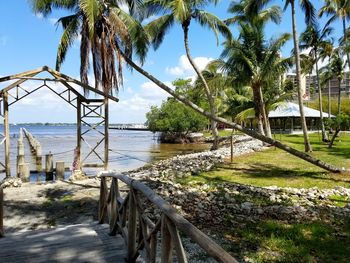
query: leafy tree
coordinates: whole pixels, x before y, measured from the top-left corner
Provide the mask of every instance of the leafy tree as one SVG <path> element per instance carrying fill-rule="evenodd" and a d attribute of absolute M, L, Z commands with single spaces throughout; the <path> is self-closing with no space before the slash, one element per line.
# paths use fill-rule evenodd
<path fill-rule="evenodd" d="M 211 29 L 215 34 L 217 38 L 219 32 L 228 38 L 231 38 L 231 33 L 227 26 L 215 15 L 201 9 L 206 5 L 210 3 L 216 4 L 218 0 L 170 0 L 166 1 L 160 0 L 147 0 L 145 2 L 149 12 L 162 13 L 167 13 L 146 25 L 146 29 L 150 35 L 155 48 L 158 48 L 162 41 L 166 33 L 172 25 L 176 22 L 182 26 L 184 37 L 184 44 L 188 60 L 203 84 L 204 90 L 208 101 L 211 114 L 213 117 L 217 114 L 215 110 L 215 102 L 208 84 L 203 75 L 194 61 L 191 55 L 189 45 L 189 39 L 188 37 L 190 25 L 193 20 L 197 22 L 202 26 L 205 26 Z M 218 133 L 215 120 L 211 119 L 211 127 L 214 138 L 214 143 L 212 149 L 216 149 L 218 146 L 218 140 L 217 142 Z"/>
<path fill-rule="evenodd" d="M 341 130 L 349 130 L 350 126 L 350 116 L 342 113 L 336 116 L 336 118 L 330 119 L 329 119 L 327 123 L 329 128 L 330 128 L 335 131 L 329 143 L 328 147 L 331 148 L 333 147 L 334 141 L 335 139 L 339 134 Z"/>
<path fill-rule="evenodd" d="M 312 59 L 312 69 L 314 65 L 316 69 L 316 82 L 318 91 L 319 103 L 320 118 L 322 137 L 322 141 L 328 141 L 328 138 L 325 129 L 323 117 L 322 92 L 321 84 L 319 67 L 320 53 L 322 49 L 327 48 L 331 41 L 330 36 L 333 31 L 333 28 L 325 27 L 321 30 L 316 22 L 312 25 L 308 26 L 306 30 L 301 34 L 300 39 L 300 49 L 303 50 L 310 49 L 309 55 Z"/>
<path fill-rule="evenodd" d="M 147 124 L 150 130 L 154 132 L 159 131 L 167 135 L 175 136 L 173 138 L 185 138 L 190 132 L 194 132 L 201 131 L 206 127 L 207 123 L 207 119 L 203 116 L 196 112 L 192 109 L 186 106 L 172 98 L 171 98 L 166 101 L 162 103 L 160 107 L 153 106 L 150 111 L 146 114 Z"/>

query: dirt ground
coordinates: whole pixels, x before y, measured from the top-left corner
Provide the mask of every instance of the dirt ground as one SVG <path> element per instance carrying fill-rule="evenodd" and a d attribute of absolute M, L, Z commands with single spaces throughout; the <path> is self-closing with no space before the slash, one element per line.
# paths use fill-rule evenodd
<path fill-rule="evenodd" d="M 23 230 L 45 229 L 65 225 L 86 223 L 90 223 L 97 220 L 98 212 L 99 186 L 99 179 L 88 179 L 75 183 L 62 182 L 62 181 L 42 183 L 43 184 L 25 183 L 20 188 L 4 188 L 4 227 L 5 233 L 15 232 Z"/>

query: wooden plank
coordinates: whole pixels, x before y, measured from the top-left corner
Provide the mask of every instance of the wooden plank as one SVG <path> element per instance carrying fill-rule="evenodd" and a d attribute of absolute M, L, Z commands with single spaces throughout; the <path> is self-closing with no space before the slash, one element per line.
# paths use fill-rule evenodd
<path fill-rule="evenodd" d="M 10 139 L 9 120 L 9 112 L 8 97 L 8 93 L 6 90 L 3 95 L 3 104 L 4 110 L 3 108 L 4 116 L 4 132 L 5 140 L 4 144 L 5 150 L 5 166 L 6 176 L 8 179 L 11 175 L 10 158 Z"/>
<path fill-rule="evenodd" d="M 108 170 L 109 160 L 109 128 L 108 130 L 109 122 L 109 102 L 108 98 L 106 98 L 104 104 L 104 143 L 104 169 L 107 170 Z"/>
<path fill-rule="evenodd" d="M 166 223 L 167 221 L 167 226 L 173 242 L 177 257 L 179 263 L 188 263 L 185 251 L 183 247 L 179 233 L 177 230 L 175 225 L 167 218 Z"/>
<path fill-rule="evenodd" d="M 136 207 L 135 200 L 132 193 L 133 189 L 131 186 L 129 194 L 129 203 L 128 224 L 128 240 L 127 245 L 128 243 L 127 250 L 127 257 L 130 262 L 134 257 L 136 253 L 136 240 L 137 220 L 137 211 Z"/>
<path fill-rule="evenodd" d="M 3 208 L 4 202 L 4 196 L 3 189 L 0 185 L 0 238 L 4 236 L 4 231 L 3 222 L 4 212 Z"/>
<path fill-rule="evenodd" d="M 165 215 L 163 213 L 162 217 L 161 234 L 161 263 L 168 263 L 173 261 L 171 261 L 172 257 L 172 242 L 171 238 L 167 225 L 167 220 Z"/>

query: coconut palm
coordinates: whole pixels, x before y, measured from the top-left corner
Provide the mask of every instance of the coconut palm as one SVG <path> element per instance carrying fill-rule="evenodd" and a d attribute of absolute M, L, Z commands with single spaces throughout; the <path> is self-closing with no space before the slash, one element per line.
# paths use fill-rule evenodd
<path fill-rule="evenodd" d="M 244 25 L 248 25 L 247 28 L 256 29 L 257 36 L 262 36 L 266 23 L 272 21 L 275 23 L 279 23 L 281 20 L 281 9 L 277 6 L 266 7 L 269 1 L 244 0 L 239 2 L 232 2 L 229 7 L 228 11 L 234 15 L 234 16 L 224 21 L 229 25 L 232 24 Z M 265 134 L 269 137 L 271 137 L 271 131 L 269 126 L 269 121 L 264 104 L 262 88 L 260 85 L 257 90 L 253 90 L 255 105 L 256 105 L 255 110 L 258 125 L 258 129 L 260 133 Z M 257 45 L 263 44 L 258 41 L 263 41 L 263 38 L 256 38 L 255 40 Z M 261 58 L 261 54 L 256 54 L 258 59 Z"/>
<path fill-rule="evenodd" d="M 343 54 L 339 48 L 333 52 L 333 53 L 330 59 L 330 62 L 328 66 L 329 68 L 330 74 L 338 80 L 338 107 L 337 114 L 341 114 L 341 85 L 344 78 L 344 67 Z"/>
<path fill-rule="evenodd" d="M 56 62 L 56 69 L 59 70 L 66 57 L 67 52 L 74 42 L 79 36 L 81 37 L 80 52 L 80 76 L 83 83 L 88 84 L 89 54 L 92 54 L 92 61 L 96 87 L 101 89 L 108 93 L 112 92 L 113 89 L 117 91 L 120 84 L 122 84 L 122 69 L 121 50 L 127 56 L 131 56 L 134 48 L 137 56 L 143 61 L 147 51 L 147 36 L 144 32 L 140 23 L 121 8 L 126 1 L 120 0 L 110 1 L 88 0 L 31 0 L 32 7 L 34 12 L 43 14 L 45 16 L 49 15 L 53 9 L 66 9 L 73 14 L 60 18 L 57 23 L 63 26 L 63 31 L 58 48 Z M 131 13 L 135 12 L 138 1 L 127 1 Z M 116 60 L 118 63 L 118 69 L 115 65 Z"/>
<path fill-rule="evenodd" d="M 330 36 L 334 30 L 330 27 L 326 27 L 321 30 L 315 22 L 315 24 L 308 26 L 306 30 L 301 34 L 300 39 L 300 43 L 299 48 L 302 50 L 310 49 L 309 55 L 312 59 L 313 65 L 311 66 L 315 66 L 316 72 L 316 82 L 318 93 L 319 102 L 320 120 L 322 136 L 322 141 L 329 141 L 326 133 L 325 128 L 323 117 L 322 92 L 320 77 L 319 67 L 320 53 L 321 49 L 326 48 L 331 41 Z"/>
<path fill-rule="evenodd" d="M 166 33 L 172 25 L 176 22 L 182 26 L 184 37 L 184 44 L 188 60 L 195 71 L 198 77 L 202 82 L 212 116 L 216 115 L 214 99 L 208 84 L 200 70 L 192 58 L 189 46 L 189 29 L 192 21 L 196 21 L 202 26 L 207 26 L 213 31 L 218 39 L 218 33 L 223 34 L 226 38 L 231 38 L 231 33 L 226 24 L 215 15 L 200 9 L 210 3 L 216 4 L 218 0 L 185 0 L 181 1 L 175 0 L 146 0 L 145 5 L 150 13 L 166 13 L 162 16 L 149 23 L 145 28 L 151 37 L 154 48 L 158 48 L 164 38 Z M 216 126 L 216 122 L 212 118 L 211 123 L 211 127 L 214 138 L 214 143 L 212 149 L 216 149 L 218 146 L 217 138 L 218 134 Z"/>
<path fill-rule="evenodd" d="M 337 19 L 341 20 L 343 29 L 343 41 L 342 41 L 344 45 L 343 48 L 346 54 L 347 58 L 347 63 L 350 70 L 350 59 L 348 43 L 348 36 L 347 31 L 346 20 L 350 18 L 350 1 L 348 0 L 325 0 L 325 2 L 324 6 L 320 9 L 319 14 L 320 18 L 324 15 L 330 16 L 326 26 L 333 22 Z"/>
<path fill-rule="evenodd" d="M 221 56 L 225 61 L 224 70 L 229 75 L 235 76 L 234 81 L 236 85 L 246 86 L 250 86 L 253 91 L 255 116 L 258 124 L 258 130 L 261 134 L 265 134 L 269 137 L 271 137 L 264 99 L 263 90 L 267 90 L 267 87 L 272 86 L 272 83 L 279 81 L 279 77 L 285 72 L 291 64 L 291 59 L 280 58 L 280 52 L 281 48 L 290 38 L 290 34 L 284 34 L 275 40 L 267 41 L 264 36 L 264 28 L 262 24 L 258 25 L 240 24 L 239 28 L 240 34 L 237 40 L 233 39 L 224 43 L 224 49 Z M 265 124 L 265 132 L 264 129 L 264 122 Z"/>
<path fill-rule="evenodd" d="M 304 111 L 303 104 L 303 98 L 301 82 L 301 72 L 300 59 L 299 42 L 296 25 L 296 17 L 295 12 L 296 14 L 295 8 L 296 0 L 285 0 L 285 9 L 290 5 L 292 16 L 292 25 L 294 48 L 294 52 L 296 68 L 297 89 L 301 123 L 303 132 L 305 152 L 311 152 L 312 149 L 309 138 L 308 133 Z M 308 25 L 314 24 L 315 20 L 315 10 L 310 0 L 299 0 L 299 3 L 305 15 L 305 20 Z"/>

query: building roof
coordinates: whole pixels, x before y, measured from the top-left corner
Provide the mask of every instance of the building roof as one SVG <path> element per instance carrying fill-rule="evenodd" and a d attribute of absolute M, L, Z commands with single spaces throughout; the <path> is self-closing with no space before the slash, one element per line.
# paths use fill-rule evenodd
<path fill-rule="evenodd" d="M 269 112 L 269 118 L 277 118 L 296 117 L 300 117 L 299 105 L 295 103 L 289 102 L 285 102 L 274 110 Z M 320 111 L 304 106 L 304 111 L 305 117 L 312 118 L 319 118 L 320 116 Z M 328 113 L 323 113 L 324 117 L 328 117 Z M 333 115 L 331 115 L 331 117 L 336 117 Z"/>

